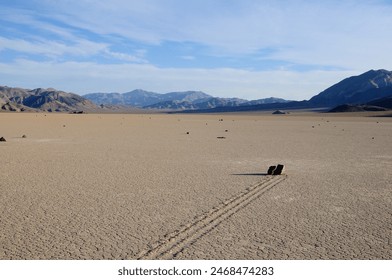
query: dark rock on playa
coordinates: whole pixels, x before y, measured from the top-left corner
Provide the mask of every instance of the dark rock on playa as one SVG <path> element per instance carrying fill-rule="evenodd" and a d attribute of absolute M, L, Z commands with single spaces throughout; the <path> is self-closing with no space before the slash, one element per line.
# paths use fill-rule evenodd
<path fill-rule="evenodd" d="M 270 166 L 267 172 L 268 175 L 272 175 L 274 171 L 276 168 L 276 166 Z"/>
<path fill-rule="evenodd" d="M 0 140 L 0 142 L 6 142 L 6 139 L 3 137 L 1 137 Z"/>
<path fill-rule="evenodd" d="M 284 165 L 278 164 L 276 168 L 273 173 L 273 175 L 281 175 L 284 169 Z"/>

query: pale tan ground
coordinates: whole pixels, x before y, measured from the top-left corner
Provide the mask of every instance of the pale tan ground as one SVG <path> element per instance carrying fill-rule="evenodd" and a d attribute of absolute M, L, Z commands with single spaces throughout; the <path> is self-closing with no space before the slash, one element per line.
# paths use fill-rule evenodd
<path fill-rule="evenodd" d="M 0 135 L 6 138 L 8 142 L 0 142 L 0 259 L 124 259 L 147 258 L 200 259 L 392 259 L 392 118 L 359 117 L 351 114 L 329 115 L 312 114 L 275 116 L 263 114 L 203 115 L 116 115 L 20 114 L 2 113 L 0 117 Z M 269 180 L 278 180 L 264 175 L 269 165 L 285 163 L 287 176 L 267 191 L 261 191 Z"/>

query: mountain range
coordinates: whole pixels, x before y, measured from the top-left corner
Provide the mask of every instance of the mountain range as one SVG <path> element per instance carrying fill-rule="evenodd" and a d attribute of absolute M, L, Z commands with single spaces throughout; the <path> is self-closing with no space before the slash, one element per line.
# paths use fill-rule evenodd
<path fill-rule="evenodd" d="M 90 101 L 76 94 L 56 90 L 51 88 L 47 89 L 38 88 L 33 90 L 18 88 L 13 88 L 4 86 L 0 86 L 0 109 L 7 111 L 36 111 L 59 112 L 67 112 L 76 110 L 81 111 L 85 110 L 90 111 L 99 109 L 96 105 Z"/>
<path fill-rule="evenodd" d="M 371 70 L 358 76 L 349 77 L 334 85 L 328 88 L 319 94 L 311 98 L 308 102 L 313 106 L 332 107 L 343 104 L 358 104 L 370 102 L 370 101 L 392 95 L 392 72 L 385 70 Z"/>
<path fill-rule="evenodd" d="M 98 105 L 104 104 L 132 106 L 135 107 L 141 107 L 150 106 L 158 103 L 170 101 L 187 102 L 193 102 L 197 100 L 204 100 L 210 98 L 211 96 L 199 91 L 173 92 L 163 94 L 147 91 L 141 89 L 137 89 L 132 91 L 121 94 L 122 93 L 90 93 L 83 96 Z"/>
<path fill-rule="evenodd" d="M 345 104 L 339 105 L 335 107 L 328 111 L 333 113 L 336 112 L 351 112 L 372 111 L 383 111 L 392 110 L 392 94 L 391 96 L 378 99 L 366 103 L 358 104 Z"/>
<path fill-rule="evenodd" d="M 392 71 L 382 70 L 371 70 L 360 75 L 347 78 L 335 84 L 308 100 L 300 101 L 291 101 L 273 97 L 250 101 L 237 98 L 225 98 L 215 97 L 200 91 L 171 92 L 162 94 L 139 89 L 124 93 L 92 93 L 82 96 L 57 90 L 51 88 L 47 89 L 39 88 L 34 90 L 0 86 L 0 109 L 4 111 L 36 111 L 59 112 L 86 111 L 116 111 L 128 108 L 157 109 L 169 111 L 194 112 L 220 112 L 288 109 L 322 108 L 329 109 L 341 105 L 348 104 L 347 110 L 353 110 L 351 105 L 361 105 L 360 110 L 373 107 L 389 108 L 392 96 Z M 342 106 L 340 110 L 345 110 Z"/>
<path fill-rule="evenodd" d="M 147 109 L 180 110 L 184 110 L 209 109 L 219 107 L 234 107 L 242 105 L 248 105 L 274 103 L 284 103 L 289 101 L 279 98 L 272 97 L 258 100 L 249 101 L 244 99 L 234 98 L 223 98 L 215 97 L 200 91 L 171 92 L 163 94 L 147 91 L 141 89 L 137 89 L 130 92 L 122 93 L 95 93 L 87 94 L 83 96 L 98 105 L 117 105 L 137 107 Z"/>
<path fill-rule="evenodd" d="M 282 103 L 259 104 L 255 105 L 241 104 L 241 106 L 233 107 L 219 107 L 203 110 L 183 111 L 196 113 L 244 111 L 270 110 L 281 109 L 296 109 L 319 108 L 323 108 L 326 110 L 333 108 L 337 106 L 346 104 L 353 105 L 365 105 L 376 100 L 378 104 L 377 106 L 389 109 L 387 102 L 388 98 L 386 97 L 392 97 L 392 71 L 380 69 L 381 70 L 371 70 L 357 76 L 349 77 L 335 84 L 308 100 L 298 101 L 294 101 Z"/>

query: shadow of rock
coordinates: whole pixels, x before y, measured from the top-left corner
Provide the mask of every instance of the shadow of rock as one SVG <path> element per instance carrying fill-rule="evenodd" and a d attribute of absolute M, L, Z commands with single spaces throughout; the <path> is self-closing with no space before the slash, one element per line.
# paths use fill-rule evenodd
<path fill-rule="evenodd" d="M 230 175 L 239 176 L 266 176 L 269 174 L 265 173 L 240 173 L 238 174 L 232 174 Z"/>

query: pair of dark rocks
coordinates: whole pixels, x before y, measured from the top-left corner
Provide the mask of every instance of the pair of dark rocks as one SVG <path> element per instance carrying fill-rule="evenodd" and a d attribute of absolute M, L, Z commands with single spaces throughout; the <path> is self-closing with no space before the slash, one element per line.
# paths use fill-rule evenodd
<path fill-rule="evenodd" d="M 276 165 L 278 166 L 270 166 L 267 172 L 268 175 L 280 175 L 282 174 L 284 169 L 284 165 L 280 164 Z"/>

